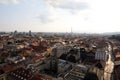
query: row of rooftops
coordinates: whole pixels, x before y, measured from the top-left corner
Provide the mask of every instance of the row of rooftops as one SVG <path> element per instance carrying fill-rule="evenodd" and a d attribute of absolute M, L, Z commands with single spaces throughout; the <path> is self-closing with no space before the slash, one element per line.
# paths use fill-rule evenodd
<path fill-rule="evenodd" d="M 4 55 L 6 56 L 9 61 L 14 62 L 15 60 L 15 63 L 17 62 L 16 61 L 20 62 L 18 61 L 20 60 L 16 60 L 17 56 L 21 56 L 22 58 L 25 57 L 25 60 L 20 61 L 21 62 L 29 61 L 29 63 L 35 62 L 39 62 L 42 58 L 46 57 L 47 54 L 48 56 L 50 52 L 51 54 L 51 46 L 52 48 L 54 44 L 55 45 L 57 45 L 53 47 L 55 47 L 68 46 L 73 46 L 71 47 L 69 48 L 73 48 L 74 44 L 75 46 L 76 44 L 83 48 L 84 48 L 89 51 L 92 49 L 89 49 L 95 47 L 96 49 L 100 48 L 102 50 L 106 45 L 106 40 L 92 39 L 87 39 L 87 37 L 85 38 L 78 38 L 78 40 L 75 39 L 75 38 L 67 40 L 59 38 L 45 39 L 45 38 L 41 40 L 40 40 L 36 38 L 25 37 L 17 38 L 16 36 L 16 39 L 11 37 L 10 38 L 6 37 L 4 39 L 0 39 L 1 44 L 0 46 L 2 46 L 0 52 L 0 56 L 2 55 L 5 50 L 6 52 L 9 56 Z M 18 64 L 9 64 L 7 68 L 3 68 L 4 70 L 9 71 L 13 70 L 14 66 L 19 64 L 18 62 Z M 14 76 L 20 79 L 22 79 L 25 77 L 19 77 L 19 75 L 17 75 L 13 74 L 14 72 L 12 74 L 12 76 Z M 15 51 L 15 56 L 12 56 L 13 52 L 9 52 L 8 54 L 8 50 L 12 50 L 12 48 L 14 52 Z M 18 53 L 16 52 L 17 50 L 21 50 L 23 52 Z M 115 54 L 116 57 L 119 57 L 119 54 L 117 50 L 117 55 Z M 19 48 L 15 48 L 17 47 L 19 46 Z M 64 45 L 63 43 L 64 41 Z"/>
<path fill-rule="evenodd" d="M 30 70 L 22 68 L 21 66 L 20 68 L 19 68 L 15 70 L 10 72 L 8 76 L 10 78 L 14 80 L 51 80 L 51 78 L 47 78 L 47 77 L 39 73 L 35 74 L 32 74 L 32 72 Z"/>

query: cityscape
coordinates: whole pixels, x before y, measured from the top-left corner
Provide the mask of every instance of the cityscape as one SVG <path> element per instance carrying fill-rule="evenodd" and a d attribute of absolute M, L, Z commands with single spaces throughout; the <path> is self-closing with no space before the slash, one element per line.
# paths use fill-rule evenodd
<path fill-rule="evenodd" d="M 120 80 L 120 23 L 120 0 L 0 0 L 0 80 Z"/>
<path fill-rule="evenodd" d="M 119 73 L 120 75 L 120 70 L 119 72 L 120 66 L 120 38 L 119 34 L 115 35 L 101 34 L 88 34 L 68 33 L 46 33 L 40 32 L 36 33 L 31 31 L 27 32 L 19 32 L 15 31 L 10 33 L 2 32 L 0 34 L 0 80 L 119 80 L 120 78 Z"/>

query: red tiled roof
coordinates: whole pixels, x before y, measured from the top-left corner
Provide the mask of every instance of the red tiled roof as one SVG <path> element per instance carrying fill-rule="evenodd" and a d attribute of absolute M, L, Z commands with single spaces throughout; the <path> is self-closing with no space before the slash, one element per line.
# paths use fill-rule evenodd
<path fill-rule="evenodd" d="M 42 56 L 35 56 L 33 59 L 35 62 L 40 61 L 41 57 Z"/>
<path fill-rule="evenodd" d="M 3 67 L 3 71 L 6 72 L 13 70 L 14 66 L 12 65 L 7 66 Z"/>
<path fill-rule="evenodd" d="M 52 78 L 48 78 L 40 74 L 36 74 L 29 80 L 52 80 Z"/>
<path fill-rule="evenodd" d="M 106 65 L 105 61 L 101 60 L 100 62 L 103 68 L 106 66 Z"/>
<path fill-rule="evenodd" d="M 4 66 L 3 71 L 8 72 L 6 71 L 10 71 L 11 67 L 5 67 Z"/>
<path fill-rule="evenodd" d="M 21 67 L 22 68 L 19 68 L 15 70 L 10 72 L 9 77 L 14 78 L 17 80 L 30 80 L 31 76 L 32 78 L 32 73 L 31 75 L 30 70 L 27 70 Z"/>

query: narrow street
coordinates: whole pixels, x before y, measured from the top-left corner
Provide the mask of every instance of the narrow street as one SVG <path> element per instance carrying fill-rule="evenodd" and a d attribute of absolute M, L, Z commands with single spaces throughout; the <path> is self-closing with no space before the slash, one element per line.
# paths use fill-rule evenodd
<path fill-rule="evenodd" d="M 114 63 L 112 57 L 113 59 L 112 54 L 112 48 L 109 42 L 108 44 L 108 51 L 106 51 L 107 56 L 108 54 L 108 59 L 107 59 L 105 68 L 104 73 L 104 80 L 111 80 L 111 76 L 113 75 L 111 75 L 114 69 Z"/>

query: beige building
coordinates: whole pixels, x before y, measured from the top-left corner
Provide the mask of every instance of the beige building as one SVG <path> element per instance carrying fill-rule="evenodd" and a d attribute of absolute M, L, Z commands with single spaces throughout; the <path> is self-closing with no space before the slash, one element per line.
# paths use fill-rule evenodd
<path fill-rule="evenodd" d="M 0 80 L 7 80 L 7 74 L 5 73 L 1 75 L 0 76 Z"/>

